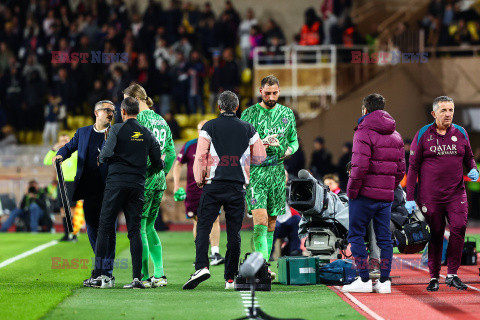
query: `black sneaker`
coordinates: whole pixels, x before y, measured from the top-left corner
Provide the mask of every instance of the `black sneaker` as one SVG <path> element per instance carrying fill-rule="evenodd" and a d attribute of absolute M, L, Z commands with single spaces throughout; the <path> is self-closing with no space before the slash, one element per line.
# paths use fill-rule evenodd
<path fill-rule="evenodd" d="M 454 287 L 459 290 L 465 290 L 469 287 L 461 281 L 458 276 L 454 275 L 456 276 L 447 276 L 446 281 L 446 285 L 450 287 Z"/>
<path fill-rule="evenodd" d="M 195 271 L 195 273 L 191 275 L 190 279 L 184 284 L 183 289 L 186 290 L 197 288 L 195 287 L 202 282 L 210 278 L 210 274 L 209 269 L 206 267 Z"/>
<path fill-rule="evenodd" d="M 64 235 L 59 241 L 61 242 L 65 242 L 70 241 L 70 239 L 68 235 Z"/>
<path fill-rule="evenodd" d="M 145 285 L 137 278 L 134 278 L 132 282 L 129 284 L 124 285 L 123 288 L 128 289 L 145 289 Z"/>
<path fill-rule="evenodd" d="M 83 286 L 86 287 L 92 287 L 92 282 L 94 279 L 93 274 L 94 276 L 94 270 L 92 270 L 90 278 L 87 279 L 83 281 Z"/>
<path fill-rule="evenodd" d="M 436 278 L 432 279 L 431 279 L 428 286 L 427 287 L 427 291 L 438 291 L 439 289 L 439 283 L 438 279 L 434 279 Z"/>
<path fill-rule="evenodd" d="M 214 266 L 216 265 L 220 265 L 224 263 L 225 261 L 225 259 L 218 253 L 216 253 L 210 256 L 210 265 Z"/>

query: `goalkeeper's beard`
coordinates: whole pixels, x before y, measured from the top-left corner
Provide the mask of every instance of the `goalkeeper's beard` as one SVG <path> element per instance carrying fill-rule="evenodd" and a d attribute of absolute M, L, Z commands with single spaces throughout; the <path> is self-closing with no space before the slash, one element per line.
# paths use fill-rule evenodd
<path fill-rule="evenodd" d="M 275 107 L 275 106 L 277 102 L 278 101 L 272 100 L 270 100 L 266 101 L 262 99 L 263 102 L 267 107 L 271 108 Z"/>

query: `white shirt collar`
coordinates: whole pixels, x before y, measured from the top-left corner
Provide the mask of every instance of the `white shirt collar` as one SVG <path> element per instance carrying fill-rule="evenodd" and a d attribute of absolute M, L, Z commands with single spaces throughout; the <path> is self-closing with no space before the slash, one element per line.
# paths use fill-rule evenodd
<path fill-rule="evenodd" d="M 106 131 L 109 127 L 106 128 L 102 130 L 97 130 L 95 126 L 95 123 L 93 126 L 93 130 L 98 133 L 105 133 Z"/>

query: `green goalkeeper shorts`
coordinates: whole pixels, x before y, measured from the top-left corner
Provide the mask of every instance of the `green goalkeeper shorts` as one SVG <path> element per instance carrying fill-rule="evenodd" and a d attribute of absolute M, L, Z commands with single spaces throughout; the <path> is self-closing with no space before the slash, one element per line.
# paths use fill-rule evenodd
<path fill-rule="evenodd" d="M 286 199 L 286 183 L 285 170 L 283 165 L 276 165 L 263 167 L 252 166 L 251 169 L 250 183 L 247 188 L 246 197 L 247 207 L 249 212 L 256 209 L 266 209 L 269 216 L 277 216 L 285 213 Z"/>
<path fill-rule="evenodd" d="M 149 218 L 154 217 L 158 215 L 160 205 L 163 195 L 164 191 L 160 190 L 154 190 L 146 189 L 144 193 L 144 202 L 142 214 L 142 218 Z"/>

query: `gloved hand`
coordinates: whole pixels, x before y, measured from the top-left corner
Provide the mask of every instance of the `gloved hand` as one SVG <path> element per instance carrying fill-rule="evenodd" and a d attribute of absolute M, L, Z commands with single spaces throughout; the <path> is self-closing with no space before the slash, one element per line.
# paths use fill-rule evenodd
<path fill-rule="evenodd" d="M 478 170 L 474 168 L 475 169 L 470 170 L 470 171 L 467 175 L 471 180 L 475 182 L 476 181 L 479 179 L 479 174 Z"/>
<path fill-rule="evenodd" d="M 184 201 L 186 198 L 186 193 L 184 188 L 179 188 L 174 194 L 174 200 L 177 201 Z"/>
<path fill-rule="evenodd" d="M 278 134 L 273 134 L 268 136 L 263 139 L 262 138 L 263 145 L 267 147 L 272 146 L 280 146 L 279 141 L 277 138 Z"/>
<path fill-rule="evenodd" d="M 285 153 L 280 159 L 284 159 L 292 154 L 292 149 L 289 147 L 287 147 L 287 149 Z"/>
<path fill-rule="evenodd" d="M 411 214 L 416 210 L 416 205 L 415 201 L 406 201 L 406 202 L 405 206 L 408 213 Z"/>

